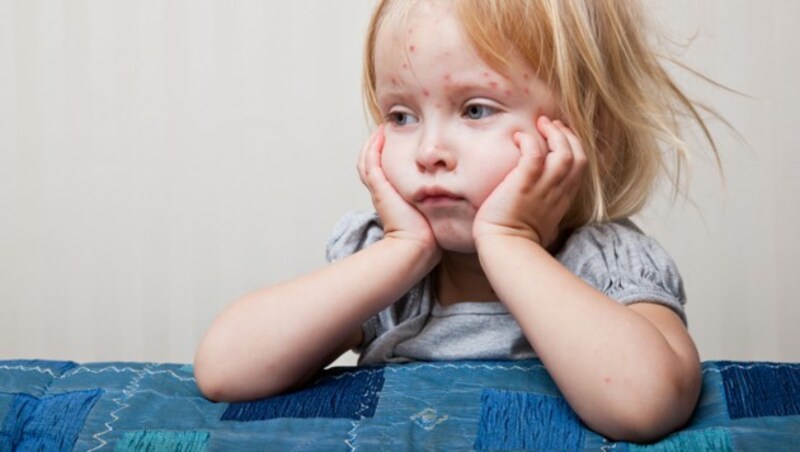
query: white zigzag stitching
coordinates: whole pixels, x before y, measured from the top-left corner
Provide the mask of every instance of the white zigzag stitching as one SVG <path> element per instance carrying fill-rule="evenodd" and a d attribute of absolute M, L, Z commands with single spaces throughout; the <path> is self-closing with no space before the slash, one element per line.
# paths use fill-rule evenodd
<path fill-rule="evenodd" d="M 545 367 L 541 364 L 519 365 L 491 364 L 460 364 L 440 362 L 436 363 L 405 364 L 400 366 L 387 365 L 382 367 L 384 371 L 398 372 L 414 370 L 425 368 L 432 368 L 441 369 L 445 368 L 458 369 L 462 368 L 471 369 L 504 370 L 508 371 L 515 370 L 519 370 L 524 371 L 536 369 L 542 369 Z M 356 447 L 354 443 L 357 438 L 356 430 L 364 418 L 351 422 L 353 428 L 347 432 L 348 439 L 344 441 L 351 451 L 355 451 Z M 339 375 L 322 377 L 327 378 L 340 379 L 347 376 L 353 376 L 367 372 L 372 372 L 376 369 L 369 368 L 345 372 Z M 362 404 L 362 410 L 367 407 Z"/>
<path fill-rule="evenodd" d="M 104 424 L 107 428 L 103 432 L 99 432 L 93 435 L 94 439 L 100 442 L 98 446 L 89 450 L 91 452 L 102 448 L 108 444 L 105 440 L 100 437 L 114 430 L 111 424 L 115 423 L 119 418 L 116 414 L 131 406 L 123 401 L 129 400 L 136 392 L 142 379 L 147 373 L 147 368 L 152 364 L 146 364 L 145 370 L 135 371 L 130 368 L 124 368 L 125 370 L 134 371 L 136 374 L 127 387 L 121 391 L 126 397 L 113 399 L 111 400 L 121 407 L 113 411 L 109 414 L 112 416 L 113 420 Z M 97 373 L 107 371 L 115 367 L 111 366 L 111 368 L 100 369 Z M 89 372 L 93 370 L 84 368 Z"/>
<path fill-rule="evenodd" d="M 40 373 L 46 373 L 52 376 L 52 377 L 56 377 L 52 370 L 48 369 L 44 369 L 40 367 L 36 366 L 32 367 L 26 366 L 10 366 L 4 365 L 0 367 L 0 369 L 5 370 L 13 370 L 32 371 L 36 371 Z"/>

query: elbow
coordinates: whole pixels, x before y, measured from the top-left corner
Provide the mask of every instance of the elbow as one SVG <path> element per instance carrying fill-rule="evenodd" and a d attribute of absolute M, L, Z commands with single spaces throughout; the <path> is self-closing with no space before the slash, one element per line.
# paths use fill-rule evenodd
<path fill-rule="evenodd" d="M 213 402 L 237 402 L 257 398 L 248 389 L 246 369 L 238 369 L 233 362 L 201 348 L 196 355 L 194 362 L 194 377 L 198 389 L 205 398 Z"/>
<path fill-rule="evenodd" d="M 231 382 L 227 382 L 223 376 L 214 371 L 214 367 L 207 364 L 199 354 L 194 363 L 194 376 L 198 389 L 205 398 L 213 402 L 227 402 L 232 401 L 230 394 L 227 393 L 226 388 L 229 387 Z"/>
<path fill-rule="evenodd" d="M 225 389 L 230 387 L 232 382 L 227 380 L 226 376 L 220 371 L 226 367 L 219 361 L 215 348 L 208 345 L 215 343 L 204 338 L 196 352 L 193 365 L 193 370 L 195 381 L 199 391 L 204 397 L 213 402 L 225 402 L 230 401 L 230 396 Z"/>
<path fill-rule="evenodd" d="M 225 359 L 221 357 L 215 358 L 207 354 L 197 353 L 194 364 L 194 378 L 199 391 L 204 397 L 213 402 L 240 402 L 256 400 L 276 395 L 285 392 L 290 386 L 290 380 L 283 377 L 279 370 L 280 366 L 268 364 L 263 368 L 254 368 L 251 364 L 245 365 L 237 364 L 235 360 Z M 271 378 L 263 377 L 270 374 Z"/>
<path fill-rule="evenodd" d="M 653 443 L 680 429 L 688 423 L 697 405 L 702 385 L 702 376 L 698 365 L 696 372 L 663 380 L 643 388 L 644 393 L 631 393 L 627 403 L 618 407 L 616 415 L 610 417 L 615 421 L 597 431 L 614 440 L 638 443 Z"/>

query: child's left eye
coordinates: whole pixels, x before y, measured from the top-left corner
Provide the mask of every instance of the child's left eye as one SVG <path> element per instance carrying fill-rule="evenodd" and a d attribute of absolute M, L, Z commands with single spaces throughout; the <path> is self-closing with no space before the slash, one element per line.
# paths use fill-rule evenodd
<path fill-rule="evenodd" d="M 486 105 L 480 104 L 470 104 L 465 107 L 462 114 L 469 119 L 476 120 L 484 118 L 498 113 L 498 109 Z"/>

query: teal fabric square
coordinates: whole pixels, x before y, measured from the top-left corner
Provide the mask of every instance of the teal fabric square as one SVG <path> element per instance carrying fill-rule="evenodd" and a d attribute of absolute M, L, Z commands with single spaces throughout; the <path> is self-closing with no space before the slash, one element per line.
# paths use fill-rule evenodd
<path fill-rule="evenodd" d="M 141 431 L 126 432 L 121 439 L 116 445 L 115 452 L 158 452 L 162 451 L 183 452 L 206 452 L 210 436 L 210 433 L 206 431 L 171 431 L 143 430 Z"/>

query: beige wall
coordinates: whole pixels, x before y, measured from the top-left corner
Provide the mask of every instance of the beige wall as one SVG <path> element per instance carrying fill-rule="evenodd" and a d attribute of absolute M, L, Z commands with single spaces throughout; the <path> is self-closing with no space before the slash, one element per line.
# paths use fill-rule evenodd
<path fill-rule="evenodd" d="M 362 0 L 312 1 L 0 1 L 0 307 L 0 358 L 47 358 L 85 360 L 191 361 L 197 341 L 216 313 L 227 303 L 250 290 L 322 266 L 326 239 L 337 218 L 348 209 L 369 209 L 369 199 L 355 175 L 355 158 L 368 132 L 359 94 L 361 43 L 371 3 Z M 720 0 L 651 2 L 651 8 L 684 38 L 696 30 L 699 35 L 685 53 L 686 61 L 718 81 L 753 96 L 748 100 L 691 81 L 692 93 L 716 106 L 746 138 L 749 147 L 715 124 L 727 176 L 727 192 L 723 192 L 708 160 L 698 159 L 692 187 L 696 207 L 681 202 L 669 211 L 660 200 L 638 221 L 670 250 L 683 270 L 689 297 L 690 326 L 704 358 L 800 360 L 800 308 L 797 301 L 800 214 L 795 197 L 799 190 L 797 121 L 800 117 L 800 49 L 796 45 L 800 3 L 779 0 L 759 2 Z"/>

